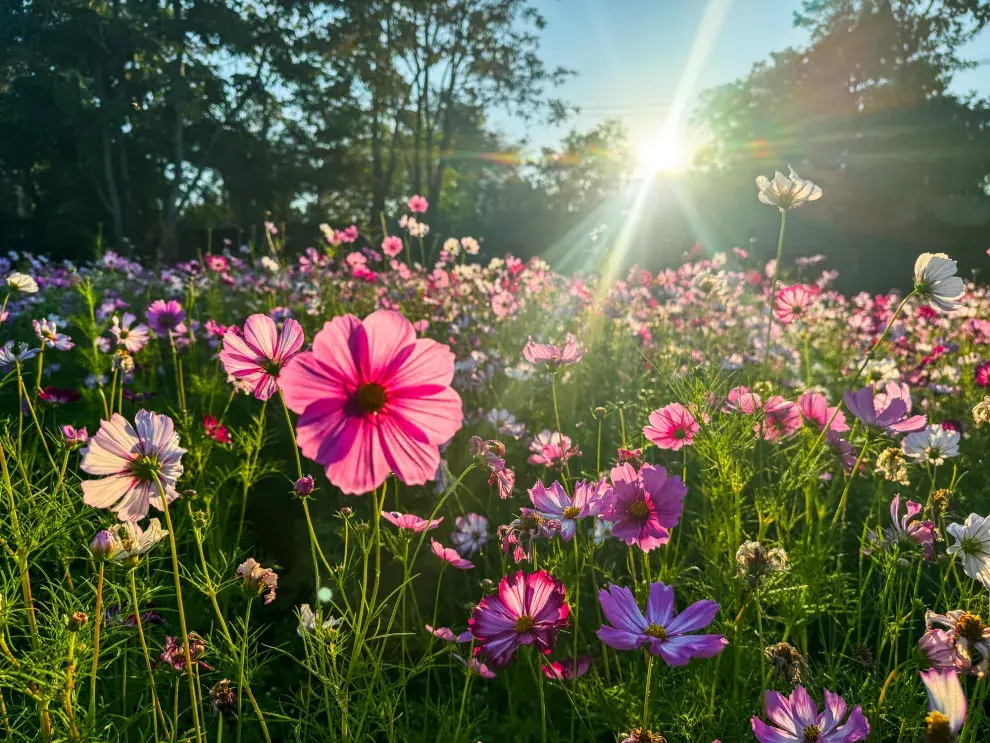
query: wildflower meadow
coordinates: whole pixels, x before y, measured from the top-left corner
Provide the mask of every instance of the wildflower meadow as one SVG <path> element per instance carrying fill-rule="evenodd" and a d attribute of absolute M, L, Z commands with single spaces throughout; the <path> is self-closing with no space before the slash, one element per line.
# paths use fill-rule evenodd
<path fill-rule="evenodd" d="M 416 195 L 382 227 L 323 226 L 323 241 L 297 256 L 286 250 L 284 228 L 270 222 L 258 243 L 217 245 L 196 259 L 169 265 L 145 265 L 109 251 L 83 266 L 13 252 L 1 260 L 0 389 L 0 741 L 432 741 L 444 743 L 512 741 L 829 743 L 990 741 L 990 495 L 990 291 L 962 279 L 949 255 L 931 251 L 889 268 L 903 292 L 846 296 L 833 289 L 836 266 L 789 251 L 786 219 L 795 209 L 814 210 L 829 193 L 792 172 L 760 179 L 747 195 L 781 216 L 776 259 L 764 264 L 740 249 L 714 254 L 699 245 L 676 270 L 617 272 L 613 252 L 583 275 L 562 275 L 541 259 L 485 256 L 481 237 L 435 235 L 426 221 L 427 199 Z"/>

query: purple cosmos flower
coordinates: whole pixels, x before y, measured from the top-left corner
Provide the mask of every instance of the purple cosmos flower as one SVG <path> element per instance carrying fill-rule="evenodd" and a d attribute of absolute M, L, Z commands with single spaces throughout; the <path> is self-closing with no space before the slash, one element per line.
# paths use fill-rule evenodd
<path fill-rule="evenodd" d="M 473 563 L 461 557 L 455 549 L 445 547 L 434 539 L 431 539 L 431 547 L 433 554 L 443 561 L 455 568 L 464 570 L 471 569 L 475 567 Z"/>
<path fill-rule="evenodd" d="M 575 364 L 579 362 L 586 353 L 586 349 L 578 345 L 575 338 L 568 337 L 562 349 L 552 345 L 535 343 L 530 335 L 523 352 L 524 358 L 531 363 L 537 364 L 544 363 L 551 372 L 556 372 L 561 366 Z"/>
<path fill-rule="evenodd" d="M 455 524 L 457 530 L 451 533 L 450 538 L 458 552 L 463 556 L 468 556 L 477 552 L 487 543 L 489 537 L 488 532 L 488 520 L 483 516 L 472 512 L 456 519 Z"/>
<path fill-rule="evenodd" d="M 387 512 L 382 510 L 381 514 L 384 519 L 400 529 L 418 533 L 435 528 L 443 521 L 443 517 L 429 521 L 412 514 L 405 514 L 395 511 Z"/>
<path fill-rule="evenodd" d="M 149 504 L 163 510 L 157 479 L 170 503 L 180 496 L 174 484 L 183 472 L 181 457 L 187 451 L 179 446 L 179 438 L 170 417 L 140 409 L 136 415 L 134 427 L 122 416 L 114 413 L 109 421 L 101 421 L 101 426 L 82 453 L 81 469 L 91 475 L 102 475 L 101 479 L 83 481 L 84 502 L 93 508 L 109 508 L 123 521 L 138 521 L 147 515 Z"/>
<path fill-rule="evenodd" d="M 602 520 L 613 523 L 611 534 L 629 545 L 637 545 L 646 553 L 670 540 L 669 530 L 677 525 L 683 509 L 683 498 L 688 490 L 679 477 L 668 477 L 665 468 L 644 464 L 638 473 L 630 464 L 622 463 L 611 470 L 612 490 L 605 495 L 599 516 Z"/>
<path fill-rule="evenodd" d="M 760 743 L 852 743 L 865 739 L 868 735 L 870 728 L 860 706 L 854 707 L 845 722 L 847 706 L 842 697 L 825 689 L 825 710 L 819 713 L 816 705 L 803 686 L 797 685 L 788 698 L 776 691 L 767 690 L 764 697 L 765 715 L 773 725 L 768 725 L 756 717 L 751 718 L 753 732 Z"/>
<path fill-rule="evenodd" d="M 70 448 L 74 448 L 87 444 L 89 437 L 86 427 L 77 428 L 71 425 L 64 425 L 60 427 L 63 436 L 63 440 L 66 446 Z"/>
<path fill-rule="evenodd" d="M 888 392 L 875 397 L 872 386 L 867 386 L 854 393 L 848 390 L 844 393 L 844 400 L 851 413 L 866 425 L 879 427 L 889 432 L 903 433 L 923 430 L 926 426 L 926 417 L 922 415 L 907 416 L 910 409 L 910 397 L 906 400 L 901 396 L 893 396 Z M 899 386 L 893 383 L 894 389 Z"/>
<path fill-rule="evenodd" d="M 599 598 L 605 617 L 612 625 L 603 625 L 596 633 L 605 644 L 618 650 L 631 650 L 646 645 L 652 655 L 660 655 L 667 664 L 674 666 L 684 666 L 694 657 L 713 657 L 722 651 L 728 642 L 722 635 L 708 634 L 697 635 L 687 634 L 707 627 L 719 610 L 718 602 L 708 600 L 696 602 L 675 617 L 674 610 L 674 588 L 661 582 L 650 584 L 645 617 L 637 604 L 634 595 L 628 588 L 614 585 L 600 591 Z"/>
<path fill-rule="evenodd" d="M 506 576 L 501 579 L 497 595 L 487 596 L 476 606 L 469 621 L 469 628 L 477 641 L 479 649 L 496 668 L 506 668 L 520 645 L 533 645 L 542 653 L 549 654 L 556 643 L 559 628 L 567 626 L 568 608 L 563 583 L 541 570 L 530 574 L 519 571 L 513 576 Z"/>
<path fill-rule="evenodd" d="M 933 556 L 933 546 L 935 538 L 935 527 L 931 521 L 911 521 L 922 511 L 923 507 L 919 502 L 906 501 L 906 512 L 904 516 L 900 516 L 901 495 L 895 495 L 890 504 L 890 513 L 892 525 L 882 533 L 871 532 L 869 538 L 880 546 L 892 546 L 901 542 L 912 543 L 924 547 L 925 560 L 931 560 Z"/>
<path fill-rule="evenodd" d="M 602 496 L 608 491 L 608 484 L 603 480 L 590 484 L 583 480 L 575 483 L 573 498 L 566 493 L 561 485 L 556 481 L 547 489 L 540 480 L 529 492 L 530 499 L 538 513 L 544 518 L 556 520 L 561 524 L 560 535 L 564 541 L 568 541 L 574 536 L 578 520 L 597 515 L 602 503 Z"/>
<path fill-rule="evenodd" d="M 175 300 L 156 300 L 147 308 L 146 316 L 151 329 L 159 336 L 167 336 L 170 331 L 176 334 L 184 334 L 187 329 L 184 323 L 185 317 L 185 312 L 181 305 Z"/>

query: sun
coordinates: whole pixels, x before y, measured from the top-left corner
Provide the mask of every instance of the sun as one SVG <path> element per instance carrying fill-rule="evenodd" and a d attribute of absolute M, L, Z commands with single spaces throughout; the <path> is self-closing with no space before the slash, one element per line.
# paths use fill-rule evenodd
<path fill-rule="evenodd" d="M 684 171 L 692 164 L 694 152 L 692 147 L 682 136 L 675 133 L 665 133 L 658 138 L 639 147 L 636 152 L 637 166 L 637 174 L 641 177 L 648 177 L 658 174 L 676 174 Z"/>

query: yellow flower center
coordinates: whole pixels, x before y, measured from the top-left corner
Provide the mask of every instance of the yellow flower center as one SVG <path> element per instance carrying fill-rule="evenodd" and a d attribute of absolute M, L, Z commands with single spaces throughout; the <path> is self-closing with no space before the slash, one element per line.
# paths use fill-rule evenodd
<path fill-rule="evenodd" d="M 535 625 L 533 618 L 525 615 L 519 617 L 516 623 L 516 631 L 519 633 L 525 633 L 531 631 Z"/>
<path fill-rule="evenodd" d="M 644 634 L 649 637 L 656 638 L 662 640 L 667 638 L 667 631 L 663 626 L 655 624 L 649 624 L 647 628 L 644 630 Z"/>
<path fill-rule="evenodd" d="M 563 510 L 562 517 L 566 519 L 574 519 L 578 517 L 580 513 L 580 509 L 571 505 Z"/>
<path fill-rule="evenodd" d="M 820 729 L 816 724 L 805 728 L 803 737 L 804 743 L 817 743 L 820 733 Z"/>
<path fill-rule="evenodd" d="M 926 718 L 926 743 L 951 743 L 953 736 L 947 716 L 938 711 L 931 711 Z"/>
<path fill-rule="evenodd" d="M 649 514 L 649 507 L 645 501 L 635 501 L 630 507 L 629 512 L 632 517 L 639 519 L 645 519 Z"/>
<path fill-rule="evenodd" d="M 959 635 L 973 644 L 982 640 L 985 626 L 980 616 L 965 611 L 958 619 L 956 625 L 956 630 Z"/>

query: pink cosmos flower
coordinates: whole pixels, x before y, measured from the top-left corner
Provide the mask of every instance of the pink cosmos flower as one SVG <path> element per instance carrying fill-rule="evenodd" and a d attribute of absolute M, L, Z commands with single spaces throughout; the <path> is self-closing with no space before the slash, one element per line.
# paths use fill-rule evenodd
<path fill-rule="evenodd" d="M 866 425 L 879 427 L 889 432 L 905 433 L 923 430 L 928 423 L 925 415 L 906 416 L 910 410 L 910 396 L 906 401 L 902 395 L 904 391 L 895 382 L 887 386 L 889 391 L 875 397 L 872 386 L 867 386 L 854 393 L 848 389 L 843 397 L 847 407 L 853 415 Z"/>
<path fill-rule="evenodd" d="M 802 420 L 798 407 L 795 403 L 785 400 L 782 396 L 774 395 L 769 398 L 764 405 L 764 419 L 753 426 L 753 433 L 767 441 L 777 442 L 790 436 L 801 428 Z"/>
<path fill-rule="evenodd" d="M 552 680 L 561 681 L 574 679 L 585 675 L 590 668 L 592 663 L 592 657 L 590 654 L 580 655 L 577 659 L 570 660 L 566 664 L 559 661 L 555 661 L 551 664 L 542 666 L 541 670 L 546 677 Z"/>
<path fill-rule="evenodd" d="M 428 212 L 429 204 L 427 199 L 417 194 L 410 197 L 407 203 L 409 211 L 415 214 Z"/>
<path fill-rule="evenodd" d="M 59 388 L 52 386 L 47 386 L 37 392 L 38 399 L 43 402 L 55 405 L 59 405 L 71 403 L 80 399 L 80 393 L 73 389 L 69 388 Z"/>
<path fill-rule="evenodd" d="M 229 430 L 226 425 L 222 424 L 217 418 L 208 414 L 205 414 L 202 421 L 205 432 L 207 436 L 221 444 L 228 444 L 232 441 Z"/>
<path fill-rule="evenodd" d="M 506 576 L 501 579 L 497 595 L 486 596 L 474 609 L 468 625 L 478 644 L 479 651 L 497 668 L 505 668 L 512 659 L 518 647 L 522 645 L 534 645 L 541 653 L 550 654 L 556 642 L 559 628 L 566 626 L 569 610 L 566 601 L 564 584 L 541 569 L 529 574 L 519 571 L 513 576 Z"/>
<path fill-rule="evenodd" d="M 568 436 L 545 429 L 530 442 L 529 449 L 534 453 L 529 456 L 527 461 L 531 464 L 542 465 L 549 467 L 562 467 L 565 462 L 574 456 L 580 455 L 580 451 Z"/>
<path fill-rule="evenodd" d="M 891 500 L 890 513 L 892 524 L 889 536 L 894 541 L 906 541 L 923 546 L 926 560 L 931 560 L 933 556 L 933 547 L 935 539 L 935 525 L 930 521 L 911 520 L 923 511 L 923 507 L 919 502 L 905 501 L 905 515 L 900 516 L 900 495 L 898 494 Z"/>
<path fill-rule="evenodd" d="M 990 386 L 990 361 L 979 364 L 975 368 L 975 381 L 978 387 L 985 388 Z"/>
<path fill-rule="evenodd" d="M 76 428 L 71 425 L 63 425 L 59 428 L 63 436 L 63 440 L 67 447 L 74 448 L 86 444 L 89 439 L 88 430 L 84 427 Z"/>
<path fill-rule="evenodd" d="M 759 394 L 751 391 L 747 386 L 739 386 L 730 390 L 726 398 L 723 408 L 726 412 L 741 412 L 745 414 L 752 414 L 760 410 L 762 406 L 762 401 Z"/>
<path fill-rule="evenodd" d="M 971 673 L 978 676 L 984 676 L 990 667 L 990 627 L 983 622 L 980 616 L 957 608 L 942 615 L 927 610 L 925 619 L 927 631 L 918 644 L 935 666 L 946 668 L 955 668 L 963 673 Z"/>
<path fill-rule="evenodd" d="M 176 637 L 165 635 L 165 647 L 159 657 L 152 665 L 156 667 L 163 665 L 168 665 L 177 673 L 183 673 L 186 669 L 185 651 L 181 639 Z M 206 644 L 202 637 L 191 631 L 188 635 L 189 654 L 191 662 L 208 671 L 212 671 L 214 669 L 202 659 L 206 652 Z"/>
<path fill-rule="evenodd" d="M 466 660 L 458 655 L 453 656 L 462 664 L 464 665 L 468 673 L 478 675 L 485 679 L 493 679 L 497 675 L 483 662 L 476 658 L 471 658 Z"/>
<path fill-rule="evenodd" d="M 815 423 L 819 429 L 824 429 L 828 424 L 830 430 L 840 434 L 849 430 L 844 413 L 836 407 L 829 407 L 823 394 L 815 392 L 806 392 L 798 397 L 797 404 L 802 417 L 805 421 Z"/>
<path fill-rule="evenodd" d="M 141 350 L 149 341 L 150 335 L 148 326 L 143 323 L 131 327 L 137 318 L 131 313 L 124 313 L 122 317 L 113 316 L 113 324 L 110 329 L 110 333 L 114 335 L 117 340 L 117 345 L 122 346 L 130 353 L 134 354 Z"/>
<path fill-rule="evenodd" d="M 455 568 L 464 570 L 474 568 L 474 564 L 460 556 L 456 550 L 444 547 L 442 544 L 431 538 L 431 547 L 433 554 L 443 561 L 448 563 Z"/>
<path fill-rule="evenodd" d="M 187 329 L 184 323 L 185 317 L 185 311 L 176 300 L 156 300 L 146 309 L 146 316 L 151 329 L 159 336 L 167 336 L 171 330 L 172 334 L 180 335 L 185 333 Z"/>
<path fill-rule="evenodd" d="M 435 528 L 443 521 L 443 517 L 431 520 L 426 520 L 412 514 L 405 514 L 395 511 L 387 512 L 382 510 L 381 514 L 384 519 L 398 528 L 418 533 Z"/>
<path fill-rule="evenodd" d="M 211 271 L 221 273 L 227 271 L 230 265 L 228 260 L 224 255 L 206 254 L 204 257 L 204 263 L 206 268 Z"/>
<path fill-rule="evenodd" d="M 72 349 L 75 345 L 68 335 L 57 332 L 57 324 L 45 318 L 42 321 L 34 320 L 32 322 L 34 330 L 41 343 L 42 350 L 47 345 L 59 351 L 66 351 Z"/>
<path fill-rule="evenodd" d="M 668 477 L 665 468 L 644 464 L 638 473 L 627 462 L 616 466 L 611 472 L 612 490 L 605 495 L 599 517 L 606 522 L 612 522 L 611 534 L 629 545 L 638 545 L 645 553 L 668 542 L 670 537 L 669 529 L 677 525 L 683 509 L 683 499 L 688 490 L 679 477 Z"/>
<path fill-rule="evenodd" d="M 450 387 L 454 372 L 454 357 L 449 348 L 429 339 L 417 339 L 411 323 L 396 311 L 377 310 L 362 321 L 350 314 L 333 318 L 314 338 L 313 350 L 293 356 L 278 378 L 289 408 L 300 414 L 296 439 L 304 455 L 325 466 L 328 479 L 347 494 L 366 493 L 378 487 L 392 471 L 407 485 L 421 485 L 433 479 L 439 466 L 439 446 L 450 440 L 462 424 L 463 414 L 460 396 Z"/>
<path fill-rule="evenodd" d="M 397 236 L 386 236 L 381 244 L 381 248 L 384 254 L 389 257 L 396 257 L 403 251 L 404 247 L 402 239 Z"/>
<path fill-rule="evenodd" d="M 812 306 L 821 292 L 818 286 L 798 284 L 784 287 L 778 292 L 775 303 L 774 315 L 782 324 L 789 324 L 806 317 L 808 309 Z"/>
<path fill-rule="evenodd" d="M 101 421 L 100 428 L 82 452 L 81 469 L 91 475 L 102 475 L 101 479 L 83 481 L 84 503 L 95 508 L 110 509 L 123 521 L 136 521 L 146 517 L 150 503 L 160 510 L 164 508 L 156 481 L 157 475 L 169 503 L 180 496 L 174 485 L 183 472 L 181 457 L 187 451 L 179 446 L 179 438 L 170 417 L 140 409 L 136 414 L 134 427 L 122 416 L 115 413 L 109 421 Z"/>
<path fill-rule="evenodd" d="M 463 556 L 468 556 L 477 552 L 487 543 L 489 537 L 488 530 L 488 519 L 476 513 L 469 513 L 464 516 L 458 517 L 455 521 L 456 531 L 451 533 L 450 538 L 458 552 Z"/>
<path fill-rule="evenodd" d="M 575 483 L 573 498 L 567 494 L 559 482 L 554 482 L 548 489 L 540 480 L 528 492 L 532 503 L 539 515 L 546 519 L 552 519 L 561 523 L 560 536 L 565 542 L 573 538 L 579 519 L 596 516 L 602 504 L 602 498 L 608 489 L 607 483 L 603 480 L 591 484 L 583 480 Z"/>
<path fill-rule="evenodd" d="M 470 642 L 473 637 L 469 629 L 456 635 L 449 627 L 441 627 L 433 628 L 430 624 L 425 625 L 426 630 L 439 639 L 449 643 L 463 643 Z"/>
<path fill-rule="evenodd" d="M 225 370 L 232 376 L 252 386 L 254 396 L 261 400 L 267 400 L 277 391 L 279 375 L 288 360 L 292 358 L 303 345 L 304 337 L 302 328 L 298 322 L 290 318 L 285 320 L 280 332 L 271 316 L 256 314 L 248 318 L 244 325 L 243 334 L 230 329 L 225 333 L 223 346 L 219 356 Z"/>
<path fill-rule="evenodd" d="M 766 690 L 764 698 L 765 715 L 772 725 L 765 723 L 757 717 L 750 718 L 753 732 L 759 743 L 785 743 L 805 741 L 812 743 L 853 743 L 867 738 L 870 728 L 860 706 L 855 706 L 846 718 L 847 706 L 842 697 L 825 689 L 825 710 L 819 713 L 816 705 L 803 686 L 797 685 L 788 698 L 775 690 Z"/>
<path fill-rule="evenodd" d="M 659 655 L 670 666 L 685 666 L 693 657 L 710 658 L 721 652 L 728 643 L 724 636 L 712 634 L 688 634 L 708 626 L 719 611 L 719 603 L 709 600 L 697 601 L 675 617 L 674 610 L 674 588 L 661 582 L 650 584 L 645 616 L 639 607 L 631 590 L 621 586 L 611 585 L 599 592 L 599 598 L 605 617 L 610 624 L 603 625 L 596 634 L 607 645 L 618 650 L 632 650 L 646 645 L 651 655 Z"/>
<path fill-rule="evenodd" d="M 582 359 L 587 350 L 577 344 L 575 339 L 568 337 L 563 349 L 551 345 L 535 343 L 530 335 L 523 352 L 524 358 L 531 363 L 537 364 L 541 363 L 545 364 L 551 372 L 556 372 L 561 366 L 576 364 Z"/>
<path fill-rule="evenodd" d="M 679 403 L 672 403 L 652 412 L 649 417 L 649 425 L 643 428 L 644 436 L 659 448 L 675 451 L 679 450 L 684 446 L 693 446 L 694 437 L 700 429 L 698 422 L 690 412 Z"/>

